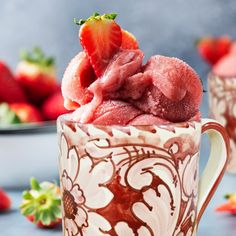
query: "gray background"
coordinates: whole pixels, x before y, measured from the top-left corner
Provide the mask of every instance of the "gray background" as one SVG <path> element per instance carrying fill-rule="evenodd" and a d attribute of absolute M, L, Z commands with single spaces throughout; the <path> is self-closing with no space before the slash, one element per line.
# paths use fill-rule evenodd
<path fill-rule="evenodd" d="M 58 80 L 60 80 L 67 65 L 70 60 L 81 48 L 77 36 L 79 27 L 73 23 L 73 18 L 86 18 L 96 11 L 103 13 L 117 12 L 119 16 L 117 20 L 122 27 L 132 32 L 139 41 L 141 49 L 145 52 L 146 60 L 153 54 L 160 54 L 178 57 L 184 60 L 195 68 L 204 81 L 204 88 L 206 74 L 209 69 L 197 54 L 194 44 L 195 40 L 204 35 L 215 35 L 228 34 L 236 38 L 236 0 L 130 0 L 33 0 L 0 0 L 0 59 L 4 60 L 14 69 L 18 61 L 18 56 L 20 49 L 25 48 L 30 49 L 36 45 L 41 46 L 48 54 L 56 57 L 58 72 Z M 202 105 L 202 112 L 205 117 L 207 114 L 207 100 L 205 94 Z"/>
<path fill-rule="evenodd" d="M 40 46 L 50 55 L 54 55 L 57 61 L 58 75 L 59 81 L 62 76 L 64 70 L 69 61 L 81 48 L 77 39 L 78 28 L 73 22 L 74 17 L 81 18 L 85 18 L 91 15 L 95 10 L 101 13 L 116 12 L 119 14 L 118 21 L 122 27 L 132 32 L 139 41 L 141 49 L 145 52 L 147 60 L 152 54 L 161 54 L 179 57 L 195 68 L 202 78 L 204 82 L 204 86 L 206 89 L 206 78 L 209 68 L 201 60 L 197 54 L 194 45 L 194 41 L 198 38 L 204 35 L 215 35 L 228 34 L 236 38 L 236 0 L 190 0 L 37 0 L 0 0 L 0 59 L 4 60 L 14 69 L 18 60 L 18 53 L 21 48 L 31 48 L 36 45 Z M 216 215 L 213 210 L 219 203 L 223 201 L 221 197 L 224 193 L 233 191 L 235 187 L 235 178 L 227 174 L 223 182 L 217 192 L 206 212 L 200 225 L 199 235 L 203 236 L 207 235 L 228 236 L 236 235 L 236 218 L 222 215 Z M 27 222 L 23 223 L 23 218 L 19 216 L 18 210 L 6 216 L 0 214 L 0 227 L 4 235 L 8 236 L 19 235 L 60 235 L 60 232 L 45 233 L 27 225 Z M 209 146 L 207 140 L 203 138 L 202 149 L 202 158 L 201 165 L 203 168 L 208 152 Z M 204 94 L 201 110 L 204 117 L 208 115 L 207 94 Z M 15 203 L 19 201 L 20 194 L 14 191 L 12 195 L 15 199 Z M 7 227 L 14 221 L 14 227 Z"/>

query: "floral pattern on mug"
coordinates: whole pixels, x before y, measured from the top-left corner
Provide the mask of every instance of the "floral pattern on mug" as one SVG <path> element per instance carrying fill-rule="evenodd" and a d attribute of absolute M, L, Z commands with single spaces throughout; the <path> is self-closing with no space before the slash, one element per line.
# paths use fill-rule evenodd
<path fill-rule="evenodd" d="M 236 173 L 236 78 L 227 78 L 221 77 L 211 74 L 210 74 L 208 79 L 209 97 L 209 102 L 210 116 L 215 119 L 219 122 L 225 127 L 230 138 L 230 156 L 231 156 L 229 165 L 228 166 L 228 171 Z"/>
<path fill-rule="evenodd" d="M 185 132 L 167 130 L 156 127 L 150 131 L 145 131 L 132 127 L 123 130 L 115 129 L 107 131 L 101 128 L 90 125 L 85 129 L 76 125 L 72 127 L 65 124 L 61 127 L 60 152 L 60 172 L 63 201 L 63 221 L 64 235 L 73 236 L 109 235 L 128 236 L 156 236 L 160 235 L 173 236 L 189 236 L 194 235 L 196 222 L 196 213 L 198 182 L 198 169 L 200 134 L 200 123 L 196 122 L 196 124 L 180 130 Z"/>

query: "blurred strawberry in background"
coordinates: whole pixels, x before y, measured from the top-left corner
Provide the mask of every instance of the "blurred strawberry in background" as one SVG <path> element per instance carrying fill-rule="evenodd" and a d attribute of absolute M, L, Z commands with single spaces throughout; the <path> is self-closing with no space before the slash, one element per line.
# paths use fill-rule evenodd
<path fill-rule="evenodd" d="M 19 83 L 16 81 L 9 67 L 2 61 L 0 61 L 0 102 L 6 102 L 10 103 L 15 102 L 26 102 L 26 100 L 27 100 L 23 90 Z"/>
<path fill-rule="evenodd" d="M 224 36 L 216 37 L 204 37 L 198 40 L 197 43 L 197 47 L 199 54 L 205 62 L 206 61 L 211 67 L 211 71 L 216 75 L 226 77 L 234 77 L 236 74 L 236 43 L 233 39 L 228 36 L 222 35 Z"/>
<path fill-rule="evenodd" d="M 16 75 L 13 74 L 8 66 L 4 62 L 0 61 L 0 124 L 1 126 L 13 124 L 39 122 L 52 120 L 56 120 L 58 116 L 68 112 L 64 107 L 64 103 L 61 91 L 61 86 L 57 81 L 55 65 L 55 59 L 52 57 L 47 57 L 41 49 L 36 47 L 31 51 L 33 52 L 22 51 L 21 56 L 21 60 L 18 65 L 16 71 Z"/>
<path fill-rule="evenodd" d="M 62 96 L 61 91 L 58 91 L 53 94 L 44 102 L 42 106 L 42 110 L 44 117 L 48 120 L 53 120 L 57 119 L 58 116 L 62 114 L 67 113 L 68 111 L 64 106 L 64 99 Z"/>
<path fill-rule="evenodd" d="M 4 212 L 10 209 L 11 205 L 11 200 L 10 198 L 4 190 L 0 188 L 0 212 Z"/>
<path fill-rule="evenodd" d="M 196 43 L 198 51 L 200 55 L 208 64 L 213 65 L 217 63 L 222 57 L 229 53 L 233 40 L 228 36 L 224 35 L 223 36 L 217 37 L 209 37 L 211 36 L 200 38 L 202 39 L 197 40 L 197 43 Z"/>
<path fill-rule="evenodd" d="M 37 105 L 42 104 L 43 100 L 46 98 L 55 90 L 57 82 L 56 83 L 56 78 L 55 61 L 53 57 L 46 57 L 46 56 L 41 49 L 36 47 L 32 52 L 22 51 L 21 54 L 21 60 L 17 67 L 16 73 L 16 77 L 17 81 L 21 84 L 25 91 L 27 96 L 31 102 Z"/>
<path fill-rule="evenodd" d="M 24 103 L 13 103 L 11 104 L 10 105 L 10 109 L 18 116 L 21 123 L 31 123 L 40 122 L 43 120 L 42 116 L 40 112 L 37 108 L 30 104 Z"/>

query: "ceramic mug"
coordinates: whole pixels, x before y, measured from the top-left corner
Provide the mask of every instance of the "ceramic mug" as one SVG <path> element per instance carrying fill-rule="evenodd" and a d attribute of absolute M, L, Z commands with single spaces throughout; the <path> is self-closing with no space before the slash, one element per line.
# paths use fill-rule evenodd
<path fill-rule="evenodd" d="M 226 171 L 236 174 L 236 77 L 223 77 L 217 76 L 211 73 L 208 77 L 209 104 L 210 116 L 214 119 L 221 123 L 225 128 L 229 136 L 230 140 L 230 159 L 229 164 Z"/>
<path fill-rule="evenodd" d="M 98 236 L 103 235 L 134 236 L 186 236 L 195 236 L 200 218 L 218 185 L 225 171 L 228 155 L 229 144 L 227 134 L 221 125 L 212 120 L 193 121 L 184 123 L 156 126 L 98 126 L 90 124 L 80 124 L 68 120 L 66 115 L 58 118 L 58 128 L 60 152 L 60 176 L 62 196 L 63 228 L 64 236 Z M 209 160 L 203 175 L 199 178 L 199 152 L 201 135 L 207 133 L 211 141 L 211 152 Z"/>

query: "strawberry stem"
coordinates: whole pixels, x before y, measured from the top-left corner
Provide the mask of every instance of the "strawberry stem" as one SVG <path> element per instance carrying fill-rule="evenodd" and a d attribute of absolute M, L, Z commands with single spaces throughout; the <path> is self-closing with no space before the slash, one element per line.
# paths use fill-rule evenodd
<path fill-rule="evenodd" d="M 229 199 L 233 194 L 232 193 L 228 193 L 224 195 L 224 197 L 225 199 Z"/>
<path fill-rule="evenodd" d="M 87 19 L 83 19 L 77 20 L 79 19 L 74 18 L 74 20 L 73 20 L 75 24 L 80 25 L 80 26 L 87 22 L 97 20 L 107 19 L 111 20 L 115 20 L 115 18 L 116 18 L 118 14 L 114 13 L 107 14 L 101 15 L 99 13 L 95 12 Z"/>
<path fill-rule="evenodd" d="M 32 189 L 35 190 L 39 191 L 41 188 L 38 182 L 35 178 L 31 178 L 30 182 L 31 186 Z"/>
<path fill-rule="evenodd" d="M 53 223 L 59 222 L 62 217 L 61 210 L 61 200 L 60 193 L 59 189 L 57 185 L 50 182 L 39 183 L 35 178 L 31 178 L 30 183 L 32 189 L 24 191 L 22 195 L 23 199 L 21 206 L 20 204 L 21 213 L 25 216 L 32 218 L 32 221 L 37 224 L 40 223 L 44 226 L 47 226 Z"/>
<path fill-rule="evenodd" d="M 46 57 L 46 56 L 43 52 L 39 47 L 34 47 L 36 48 L 33 48 L 32 52 L 28 52 L 27 50 L 23 50 L 20 52 L 20 56 L 21 60 L 26 61 L 30 63 L 36 64 L 43 67 L 50 67 L 54 65 L 55 63 L 55 59 L 52 57 Z"/>

